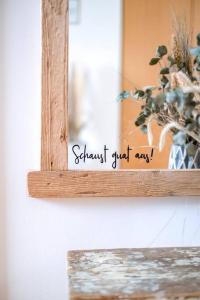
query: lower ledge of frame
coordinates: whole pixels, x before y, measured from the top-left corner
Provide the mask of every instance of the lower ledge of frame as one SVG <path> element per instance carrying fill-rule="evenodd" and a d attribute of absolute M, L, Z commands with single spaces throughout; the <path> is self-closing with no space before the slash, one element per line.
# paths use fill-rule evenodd
<path fill-rule="evenodd" d="M 200 196 L 200 170 L 119 170 L 117 171 L 33 171 L 28 174 L 28 189 L 30 197 L 39 198 L 66 198 L 95 197 L 148 197 L 183 196 Z"/>

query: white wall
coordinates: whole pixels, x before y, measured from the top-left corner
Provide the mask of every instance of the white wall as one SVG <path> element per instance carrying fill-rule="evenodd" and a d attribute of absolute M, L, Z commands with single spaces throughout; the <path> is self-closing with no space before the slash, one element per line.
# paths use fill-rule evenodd
<path fill-rule="evenodd" d="M 39 0 L 0 0 L 0 41 L 1 45 L 0 68 L 0 99 L 1 103 L 0 116 L 0 167 L 0 242 L 0 300 L 67 300 L 66 252 L 70 249 L 130 247 L 200 245 L 200 203 L 198 198 L 170 199 L 120 199 L 50 200 L 42 200 L 32 199 L 27 196 L 26 183 L 26 174 L 29 169 L 39 169 L 40 103 L 40 7 Z"/>
<path fill-rule="evenodd" d="M 5 155 L 5 135 L 2 134 L 5 130 L 5 114 L 4 116 L 5 108 L 5 102 L 3 101 L 4 95 L 4 89 L 3 91 L 4 84 L 3 71 L 3 67 L 1 64 L 0 69 L 0 102 L 1 106 L 0 113 L 0 171 L 1 169 L 0 176 L 0 299 L 6 298 L 6 241 L 6 231 L 5 227 L 6 223 L 6 209 L 5 180 L 5 163 L 4 159 Z M 4 59 L 4 52 L 2 46 L 4 42 L 3 36 L 4 26 L 4 19 L 1 13 L 3 9 L 3 3 L 4 2 L 0 1 L 0 64 Z"/>

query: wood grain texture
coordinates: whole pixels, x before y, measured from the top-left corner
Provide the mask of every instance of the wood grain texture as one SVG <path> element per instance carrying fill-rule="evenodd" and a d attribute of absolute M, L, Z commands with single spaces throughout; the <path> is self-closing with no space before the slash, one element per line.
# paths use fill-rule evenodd
<path fill-rule="evenodd" d="M 39 198 L 96 197 L 115 197 L 122 196 L 126 197 L 141 196 L 182 196 L 189 195 L 193 196 L 200 195 L 199 171 L 180 171 L 138 170 L 108 171 L 88 171 L 67 171 L 67 66 L 68 18 L 68 0 L 42 0 L 42 130 L 41 153 L 41 171 L 37 172 L 30 172 L 28 175 L 28 188 L 30 196 Z"/>
<path fill-rule="evenodd" d="M 30 196 L 38 198 L 73 197 L 116 197 L 121 196 L 125 197 L 144 196 L 195 196 L 200 195 L 200 187 L 199 178 L 200 172 L 196 170 L 171 171 L 167 170 L 161 171 L 157 170 L 127 171 L 120 170 L 118 171 L 66 171 L 36 172 L 30 172 L 28 175 L 28 187 Z"/>
<path fill-rule="evenodd" d="M 69 268 L 68 269 L 69 279 L 70 299 L 76 300 L 119 299 L 157 299 L 161 300 L 168 299 L 200 299 L 200 248 L 162 248 L 158 249 L 125 249 L 107 250 L 85 251 L 73 251 L 69 252 L 68 257 Z"/>
<path fill-rule="evenodd" d="M 41 170 L 67 170 L 67 30 L 68 8 L 68 0 L 43 0 L 42 3 L 42 129 L 41 152 Z"/>

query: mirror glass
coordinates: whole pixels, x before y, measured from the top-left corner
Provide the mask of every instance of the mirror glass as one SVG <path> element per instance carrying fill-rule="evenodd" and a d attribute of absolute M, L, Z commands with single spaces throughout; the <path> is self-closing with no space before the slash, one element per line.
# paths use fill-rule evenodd
<path fill-rule="evenodd" d="M 200 0 L 69 0 L 69 20 L 68 117 L 69 133 L 68 156 L 68 169 L 83 169 L 107 170 L 128 169 L 200 169 L 200 34 Z"/>

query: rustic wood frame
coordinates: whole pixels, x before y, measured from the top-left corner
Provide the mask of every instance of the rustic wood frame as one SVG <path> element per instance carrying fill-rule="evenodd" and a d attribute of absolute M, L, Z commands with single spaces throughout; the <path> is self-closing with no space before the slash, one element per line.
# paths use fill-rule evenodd
<path fill-rule="evenodd" d="M 199 180 L 200 171 L 196 170 L 183 170 L 179 171 L 161 170 L 130 170 L 108 171 L 73 171 L 67 170 L 67 109 L 67 68 L 68 18 L 68 0 L 42 0 L 42 124 L 41 147 L 41 171 L 30 172 L 28 175 L 28 188 L 30 196 L 38 198 L 75 197 L 114 197 L 123 196 L 127 197 L 140 196 L 195 196 L 200 195 L 200 185 Z"/>

